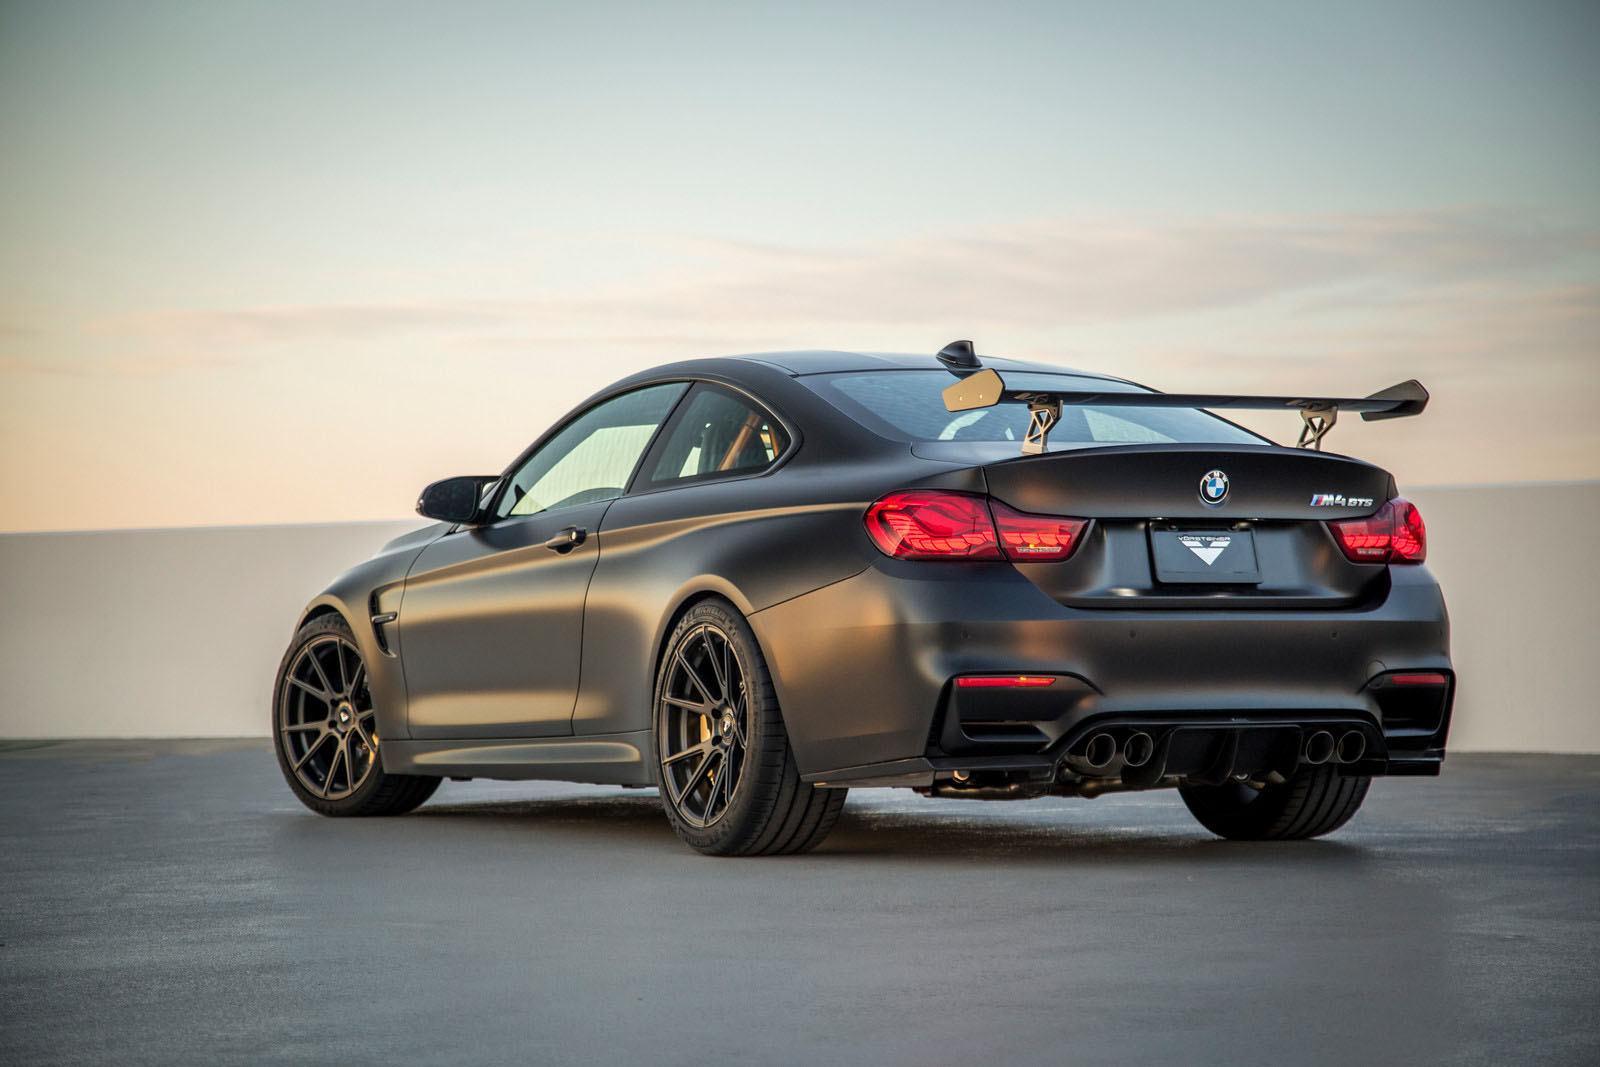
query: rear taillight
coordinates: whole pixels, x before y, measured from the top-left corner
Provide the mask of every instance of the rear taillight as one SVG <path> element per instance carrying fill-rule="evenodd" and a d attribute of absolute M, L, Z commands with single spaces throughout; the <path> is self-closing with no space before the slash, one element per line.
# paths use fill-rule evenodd
<path fill-rule="evenodd" d="M 1418 509 L 1408 501 L 1397 498 L 1389 503 L 1394 510 L 1393 562 L 1410 563 L 1422 563 L 1426 557 L 1426 528 Z"/>
<path fill-rule="evenodd" d="M 905 490 L 889 494 L 870 506 L 865 516 L 865 528 L 878 548 L 889 556 L 904 559 L 1059 561 L 1071 556 L 1086 525 L 1086 520 L 1021 513 L 981 495 L 935 490 Z"/>
<path fill-rule="evenodd" d="M 891 493 L 870 506 L 864 519 L 867 531 L 879 549 L 889 556 L 904 559 L 947 559 L 998 560 L 1002 558 L 986 497 L 943 491 L 910 490 Z"/>
<path fill-rule="evenodd" d="M 1086 524 L 1086 520 L 1028 514 L 1016 511 L 997 501 L 990 501 L 1002 549 L 1008 558 L 1016 562 L 1035 561 L 1061 561 L 1071 555 Z"/>
<path fill-rule="evenodd" d="M 1426 557 L 1426 529 L 1419 512 L 1413 504 L 1401 498 L 1396 498 L 1385 503 L 1377 513 L 1366 518 L 1332 521 L 1327 524 L 1347 557 L 1354 562 L 1414 564 L 1423 562 Z"/>

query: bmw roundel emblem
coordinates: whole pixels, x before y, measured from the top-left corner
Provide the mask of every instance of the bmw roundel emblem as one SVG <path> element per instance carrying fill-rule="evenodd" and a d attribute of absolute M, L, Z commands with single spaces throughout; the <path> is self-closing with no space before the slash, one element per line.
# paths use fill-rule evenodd
<path fill-rule="evenodd" d="M 1200 495 L 1203 502 L 1209 505 L 1219 505 L 1225 501 L 1229 492 L 1229 481 L 1227 475 L 1220 470 L 1211 470 L 1204 475 L 1200 483 Z"/>

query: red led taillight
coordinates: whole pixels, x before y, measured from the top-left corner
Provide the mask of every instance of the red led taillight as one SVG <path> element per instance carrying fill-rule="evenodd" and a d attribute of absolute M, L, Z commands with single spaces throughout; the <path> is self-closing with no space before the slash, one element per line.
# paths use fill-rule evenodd
<path fill-rule="evenodd" d="M 1036 688 L 1051 686 L 1055 679 L 1049 676 L 1014 675 L 1016 676 L 967 676 L 955 678 L 955 683 L 958 688 Z"/>
<path fill-rule="evenodd" d="M 1347 558 L 1355 562 L 1368 563 L 1422 563 L 1426 557 L 1426 529 L 1419 512 L 1413 504 L 1400 497 L 1387 502 L 1373 516 L 1347 520 L 1331 521 L 1327 524 Z"/>
<path fill-rule="evenodd" d="M 908 490 L 889 494 L 870 506 L 864 519 L 867 531 L 879 549 L 892 557 L 904 559 L 945 559 L 998 560 L 1002 557 L 986 497 L 946 491 Z"/>
<path fill-rule="evenodd" d="M 1393 562 L 1420 563 L 1426 559 L 1426 528 L 1418 509 L 1408 501 L 1397 498 L 1388 505 L 1394 509 Z"/>
<path fill-rule="evenodd" d="M 990 501 L 1003 552 L 1014 562 L 1063 560 L 1071 555 L 1085 526 L 1086 520 L 1028 514 L 1016 511 L 996 501 Z"/>
<path fill-rule="evenodd" d="M 864 519 L 867 532 L 879 549 L 886 554 L 900 559 L 989 560 L 1009 559 L 1015 562 L 1052 562 L 1067 559 L 1075 549 L 1087 522 L 1079 519 L 1024 514 L 980 495 L 938 490 L 905 490 L 888 494 L 869 507 Z"/>

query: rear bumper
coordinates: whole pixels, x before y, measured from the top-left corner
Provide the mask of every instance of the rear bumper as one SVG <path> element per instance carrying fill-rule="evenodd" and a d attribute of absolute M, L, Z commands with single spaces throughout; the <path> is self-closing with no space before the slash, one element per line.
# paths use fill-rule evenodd
<path fill-rule="evenodd" d="M 1074 609 L 1052 599 L 1009 564 L 934 565 L 884 559 L 852 578 L 758 612 L 750 619 L 768 659 L 800 768 L 808 780 L 834 784 L 927 784 L 926 779 L 957 770 L 1055 767 L 1093 728 L 1130 723 L 1300 727 L 1321 723 L 1348 724 L 1369 732 L 1373 752 L 1350 773 L 1435 773 L 1444 753 L 1452 694 L 1446 609 L 1436 583 L 1424 567 L 1397 567 L 1383 602 L 1350 609 L 1281 611 Z M 1437 671 L 1448 676 L 1437 721 L 1428 729 L 1414 713 L 1403 730 L 1393 729 L 1394 704 L 1377 681 L 1394 671 Z M 984 673 L 1048 674 L 1059 681 L 1041 690 L 954 690 L 955 676 Z"/>

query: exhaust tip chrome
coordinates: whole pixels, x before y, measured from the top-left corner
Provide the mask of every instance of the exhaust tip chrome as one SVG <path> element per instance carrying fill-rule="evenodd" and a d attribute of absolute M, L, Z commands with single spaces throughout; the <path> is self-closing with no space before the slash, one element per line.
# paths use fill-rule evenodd
<path fill-rule="evenodd" d="M 1108 766 L 1115 758 L 1117 751 L 1116 740 L 1108 733 L 1101 732 L 1091 737 L 1085 746 L 1083 760 L 1090 768 L 1098 769 Z"/>
<path fill-rule="evenodd" d="M 1364 734 L 1358 730 L 1349 730 L 1342 734 L 1338 741 L 1336 751 L 1336 759 L 1343 764 L 1353 763 L 1359 761 L 1365 753 L 1367 743 Z"/>
<path fill-rule="evenodd" d="M 1128 767 L 1137 768 L 1149 762 L 1154 752 L 1153 740 L 1149 734 L 1142 731 L 1135 731 L 1127 739 L 1123 747 L 1124 761 Z"/>
<path fill-rule="evenodd" d="M 1320 765 L 1325 763 L 1334 756 L 1336 745 L 1332 733 L 1326 730 L 1319 730 L 1312 733 L 1307 739 L 1304 745 L 1302 758 L 1305 763 L 1312 765 Z"/>

